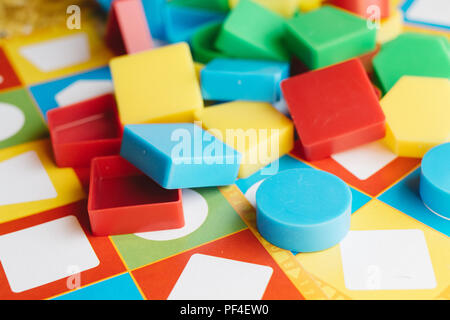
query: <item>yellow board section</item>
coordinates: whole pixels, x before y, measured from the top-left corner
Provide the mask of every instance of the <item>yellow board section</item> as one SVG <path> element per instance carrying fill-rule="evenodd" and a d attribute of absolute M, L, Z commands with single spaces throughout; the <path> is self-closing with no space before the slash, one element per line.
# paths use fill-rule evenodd
<path fill-rule="evenodd" d="M 184 42 L 131 55 L 111 59 L 110 66 L 113 79 L 120 118 L 123 124 L 129 124 L 167 122 L 192 122 L 194 112 L 203 109 L 203 102 L 197 77 L 189 46 Z"/>
<path fill-rule="evenodd" d="M 5 173 L 7 182 L 1 181 L 10 186 L 9 192 L 12 192 L 7 197 L 0 200 L 0 221 L 2 223 L 59 207 L 85 198 L 85 194 L 75 173 L 72 168 L 59 168 L 54 164 L 50 140 L 46 139 L 20 145 L 0 150 L 0 171 L 1 179 L 5 179 Z M 6 200 L 10 204 L 5 204 Z M 36 201 L 29 201 L 32 199 Z"/>
<path fill-rule="evenodd" d="M 421 158 L 428 150 L 437 145 L 450 141 L 450 80 L 445 78 L 418 77 L 408 76 L 404 76 L 393 87 L 380 101 L 381 106 L 386 116 L 387 130 L 386 141 L 390 148 L 398 155 L 404 157 L 412 157 Z"/>
<path fill-rule="evenodd" d="M 444 235 L 387 205 L 378 200 L 374 199 L 355 213 L 352 217 L 351 224 L 351 231 L 368 231 L 367 235 L 369 239 L 380 230 L 390 230 L 394 236 L 402 237 L 402 231 L 411 230 L 419 235 L 419 240 L 427 247 L 433 272 L 427 275 L 435 278 L 437 285 L 433 288 L 412 290 L 414 281 L 410 289 L 383 289 L 383 273 L 386 269 L 397 270 L 399 277 L 411 277 L 422 276 L 414 270 L 404 270 L 404 266 L 397 269 L 397 265 L 389 265 L 389 259 L 382 260 L 378 257 L 368 266 L 367 270 L 367 284 L 375 284 L 375 274 L 381 282 L 381 286 L 374 286 L 369 290 L 348 290 L 344 276 L 351 278 L 353 274 L 345 273 L 344 264 L 350 261 L 344 261 L 341 252 L 341 244 L 324 251 L 313 253 L 299 253 L 296 258 L 307 272 L 321 281 L 328 284 L 332 284 L 339 293 L 354 299 L 438 299 L 440 295 L 446 291 L 450 283 L 450 274 L 448 270 L 450 263 L 450 239 Z M 345 259 L 361 259 L 357 256 L 351 257 L 357 252 L 347 255 Z M 399 250 L 399 244 L 393 243 L 394 250 Z M 415 248 L 405 247 L 404 250 L 413 250 L 413 255 Z M 374 252 L 370 252 L 372 258 L 378 255 Z M 378 267 L 378 275 L 373 272 Z M 387 251 L 380 248 L 381 252 Z"/>
<path fill-rule="evenodd" d="M 200 77 L 201 71 L 205 66 L 204 64 L 196 62 L 194 62 L 194 65 L 197 79 L 200 83 Z"/>
<path fill-rule="evenodd" d="M 272 11 L 277 13 L 287 18 L 291 17 L 297 12 L 299 0 L 252 0 L 257 3 L 258 3 Z M 229 0 L 230 8 L 233 8 L 238 4 L 240 0 Z"/>
<path fill-rule="evenodd" d="M 293 123 L 289 119 L 279 112 L 268 103 L 236 101 L 235 102 L 227 103 L 206 108 L 202 111 L 195 114 L 195 120 L 201 121 L 200 125 L 221 140 L 238 151 L 242 154 L 242 160 L 238 178 L 244 178 L 249 176 L 285 154 L 292 150 L 294 134 Z"/>
<path fill-rule="evenodd" d="M 396 10 L 391 12 L 391 16 L 387 18 L 382 20 L 381 19 L 380 28 L 377 32 L 377 42 L 382 44 L 388 41 L 392 40 L 402 33 L 403 27 L 403 15 L 400 10 Z"/>
<path fill-rule="evenodd" d="M 27 36 L 21 36 L 12 38 L 5 41 L 3 46 L 11 62 L 15 68 L 23 82 L 28 85 L 51 80 L 90 69 L 102 66 L 107 65 L 113 54 L 106 47 L 97 30 L 88 23 L 83 23 L 80 30 L 70 30 L 65 27 L 54 27 L 39 31 Z"/>
<path fill-rule="evenodd" d="M 324 1 L 325 0 L 299 0 L 299 7 L 302 13 L 303 12 L 308 12 L 317 9 L 321 6 Z"/>

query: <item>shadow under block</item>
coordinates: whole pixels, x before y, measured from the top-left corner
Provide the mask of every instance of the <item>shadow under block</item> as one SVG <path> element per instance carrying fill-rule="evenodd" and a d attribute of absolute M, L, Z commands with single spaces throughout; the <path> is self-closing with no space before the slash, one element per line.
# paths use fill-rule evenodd
<path fill-rule="evenodd" d="M 146 176 L 124 159 L 119 156 L 104 157 L 96 158 L 92 161 L 90 189 L 88 204 L 89 217 L 93 234 L 99 236 L 104 236 L 118 234 L 124 234 L 181 228 L 185 225 L 182 205 L 181 190 L 167 190 L 162 188 L 151 179 Z"/>
<path fill-rule="evenodd" d="M 382 19 L 386 18 L 390 16 L 390 0 L 331 0 L 329 3 L 336 6 L 340 8 L 351 12 L 364 18 L 371 18 L 376 16 Z"/>
<path fill-rule="evenodd" d="M 255 102 L 235 101 L 209 107 L 200 112 L 196 113 L 195 117 L 197 121 L 201 121 L 203 128 L 207 130 L 221 140 L 241 153 L 242 157 L 238 178 L 243 178 L 247 177 L 291 151 L 293 147 L 294 131 L 292 121 L 267 103 L 259 102 Z"/>
<path fill-rule="evenodd" d="M 425 205 L 434 212 L 447 219 L 450 219 L 450 143 L 446 143 L 433 148 L 427 152 L 423 159 L 421 167 L 420 186 L 420 195 Z"/>
<path fill-rule="evenodd" d="M 289 76 L 289 63 L 278 62 L 274 61 L 265 61 L 234 59 L 215 59 L 204 68 L 201 73 L 201 86 L 203 99 L 207 100 L 226 101 L 238 100 L 257 101 L 261 101 L 273 103 L 279 100 L 281 95 L 280 82 Z"/>
<path fill-rule="evenodd" d="M 187 188 L 222 186 L 234 184 L 238 173 L 240 162 L 240 154 L 195 124 L 189 123 L 178 123 L 176 124 L 150 124 L 125 126 L 124 134 L 121 151 L 121 156 L 129 161 L 164 188 L 168 189 Z"/>
<path fill-rule="evenodd" d="M 110 65 L 117 101 L 120 119 L 123 124 L 167 122 L 192 122 L 194 112 L 203 109 L 203 102 L 190 50 L 188 44 L 183 42 L 160 48 L 112 59 Z"/>
<path fill-rule="evenodd" d="M 153 47 L 151 35 L 148 26 L 146 18 L 142 4 L 140 0 L 117 0 L 112 3 L 107 25 L 106 38 L 106 42 L 117 54 L 131 54 L 151 49 Z"/>
<path fill-rule="evenodd" d="M 47 114 L 49 128 L 55 160 L 59 167 L 89 167 L 91 160 L 96 157 L 119 154 L 122 134 L 122 127 L 119 120 L 115 100 L 113 94 L 108 94 L 99 97 L 61 108 L 57 108 L 50 110 Z"/>
<path fill-rule="evenodd" d="M 379 103 L 378 98 L 361 62 L 357 58 L 349 61 L 326 68 L 310 72 L 290 78 L 282 82 L 282 90 L 300 139 L 302 156 L 308 160 L 318 160 L 326 158 L 335 153 L 383 138 L 385 134 L 385 117 Z"/>
<path fill-rule="evenodd" d="M 450 45 L 445 37 L 433 35 L 414 33 L 405 33 L 400 35 L 395 39 L 383 44 L 379 54 L 374 58 L 373 63 L 375 74 L 380 85 L 384 93 L 388 92 L 401 77 L 405 75 L 414 76 L 435 77 L 450 78 L 450 58 L 449 51 Z"/>
<path fill-rule="evenodd" d="M 376 46 L 376 29 L 368 29 L 366 20 L 344 11 L 330 6 L 324 6 L 317 10 L 299 15 L 287 21 L 285 41 L 291 52 L 295 55 L 310 69 L 317 69 L 338 63 L 374 50 Z"/>
<path fill-rule="evenodd" d="M 194 34 L 191 39 L 191 45 L 193 57 L 196 62 L 204 63 L 208 63 L 212 60 L 216 58 L 224 58 L 227 56 L 220 52 L 215 48 L 214 44 L 219 33 L 222 27 L 222 23 L 213 22 L 206 25 L 198 29 Z"/>
<path fill-rule="evenodd" d="M 252 0 L 255 2 L 276 13 L 284 17 L 289 18 L 293 16 L 298 10 L 298 0 Z M 229 0 L 232 10 L 241 0 Z"/>
<path fill-rule="evenodd" d="M 226 19 L 223 25 L 215 44 L 220 51 L 232 57 L 240 58 L 283 61 L 289 61 L 289 54 L 283 42 L 283 36 L 285 32 L 285 19 L 256 3 L 251 1 L 241 1 L 231 12 Z"/>
<path fill-rule="evenodd" d="M 256 218 L 258 230 L 265 239 L 276 246 L 288 250 L 298 252 L 313 252 L 327 249 L 337 244 L 343 239 L 350 229 L 350 223 L 352 196 L 350 189 L 344 181 L 329 173 L 313 169 L 290 169 L 268 178 L 263 182 L 256 193 L 256 201 L 257 211 Z"/>
<path fill-rule="evenodd" d="M 400 79 L 384 97 L 380 102 L 382 108 L 386 116 L 387 131 L 386 138 L 386 142 L 393 152 L 402 157 L 422 158 L 428 150 L 437 145 L 450 141 L 450 110 L 449 106 L 450 96 L 450 80 L 443 78 L 419 77 L 405 76 Z"/>

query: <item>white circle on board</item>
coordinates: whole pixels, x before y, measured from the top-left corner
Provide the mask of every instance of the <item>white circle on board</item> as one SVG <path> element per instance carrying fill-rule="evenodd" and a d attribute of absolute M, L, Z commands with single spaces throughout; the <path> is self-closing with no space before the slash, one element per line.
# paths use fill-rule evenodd
<path fill-rule="evenodd" d="M 0 83 L 1 85 L 4 81 L 4 78 L 1 74 L 0 76 Z"/>
<path fill-rule="evenodd" d="M 17 107 L 11 104 L 0 102 L 0 141 L 5 140 L 15 135 L 21 130 L 25 123 L 25 116 L 23 112 Z"/>
<path fill-rule="evenodd" d="M 253 207 L 256 208 L 256 193 L 259 187 L 263 182 L 265 179 L 262 180 L 254 184 L 246 191 L 245 195 L 244 195 Z"/>
<path fill-rule="evenodd" d="M 146 240 L 161 241 L 165 241 L 172 240 L 184 237 L 196 231 L 205 221 L 208 215 L 209 208 L 206 200 L 196 191 L 189 189 L 184 189 L 182 192 L 183 209 L 185 221 L 185 226 L 181 228 L 175 229 L 156 231 L 140 233 L 136 233 L 135 235 Z"/>

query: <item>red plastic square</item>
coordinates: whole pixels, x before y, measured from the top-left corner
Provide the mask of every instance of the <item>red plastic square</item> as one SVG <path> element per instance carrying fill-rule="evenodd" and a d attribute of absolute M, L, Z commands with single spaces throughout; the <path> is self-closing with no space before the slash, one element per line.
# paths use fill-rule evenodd
<path fill-rule="evenodd" d="M 80 284 L 83 287 L 88 285 L 127 271 L 120 257 L 116 251 L 111 241 L 108 237 L 95 237 L 90 233 L 88 215 L 86 209 L 86 200 L 73 203 L 72 204 L 47 211 L 41 213 L 5 223 L 0 225 L 0 235 L 7 234 L 55 220 L 67 216 L 74 215 L 78 220 L 90 243 L 100 263 L 97 267 L 86 270 L 79 274 Z M 70 281 L 70 276 L 29 290 L 18 293 L 12 291 L 9 284 L 4 270 L 0 261 L 0 299 L 5 300 L 23 300 L 21 299 L 33 300 L 44 299 L 65 293 L 71 290 L 68 286 L 68 281 Z"/>
<path fill-rule="evenodd" d="M 0 90 L 12 88 L 21 85 L 21 83 L 6 55 L 2 48 L 0 48 Z"/>
<path fill-rule="evenodd" d="M 385 134 L 385 117 L 379 103 L 378 98 L 361 62 L 357 59 L 353 59 L 346 62 L 296 76 L 283 81 L 281 85 L 283 93 L 301 141 L 301 150 L 302 157 L 308 160 L 319 160 L 328 157 L 332 154 L 383 138 Z"/>
<path fill-rule="evenodd" d="M 96 235 L 105 235 L 124 234 L 181 228 L 185 224 L 182 205 L 182 198 L 181 189 L 169 190 L 163 188 L 120 156 L 95 158 L 92 162 L 88 209 L 92 231 Z"/>
<path fill-rule="evenodd" d="M 60 167 L 85 167 L 90 165 L 91 160 L 95 157 L 119 154 L 123 129 L 119 119 L 118 113 L 115 100 L 113 94 L 109 94 L 88 100 L 69 106 L 50 110 L 47 114 L 49 129 L 56 163 Z"/>
<path fill-rule="evenodd" d="M 115 0 L 112 4 L 107 24 L 106 41 L 107 45 L 111 48 L 118 54 L 130 54 L 142 51 L 152 49 L 152 39 L 142 4 L 140 0 Z"/>
<path fill-rule="evenodd" d="M 248 228 L 237 233 L 190 250 L 172 257 L 132 271 L 132 273 L 147 299 L 158 300 L 162 300 L 167 299 L 187 263 L 193 254 L 201 254 L 272 267 L 273 273 L 263 296 L 262 300 L 298 300 L 303 299 L 303 297 L 286 275 Z M 160 276 L 164 273 L 164 277 Z"/>
<path fill-rule="evenodd" d="M 390 13 L 390 7 L 389 0 L 331 0 L 330 3 L 345 10 L 347 10 L 365 18 L 370 18 L 377 19 L 376 14 L 379 14 L 379 19 L 383 19 L 389 17 Z"/>

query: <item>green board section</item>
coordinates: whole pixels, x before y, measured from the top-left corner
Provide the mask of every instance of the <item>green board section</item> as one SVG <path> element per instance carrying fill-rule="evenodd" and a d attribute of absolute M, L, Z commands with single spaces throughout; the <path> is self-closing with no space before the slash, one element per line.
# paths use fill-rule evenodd
<path fill-rule="evenodd" d="M 0 124 L 2 124 L 0 128 L 0 148 L 5 148 L 31 141 L 44 138 L 48 136 L 48 130 L 37 108 L 28 93 L 24 88 L 0 93 L 0 118 Z"/>
<path fill-rule="evenodd" d="M 384 44 L 376 57 L 374 58 L 373 63 L 376 79 L 384 93 L 390 90 L 399 79 L 405 75 L 450 78 L 450 49 L 448 40 L 443 36 L 439 36 L 416 33 L 404 33 L 393 40 Z"/>
<path fill-rule="evenodd" d="M 200 195 L 207 203 L 208 209 L 208 214 L 206 219 L 200 227 L 191 233 L 183 237 L 164 241 L 148 240 L 133 234 L 125 235 L 113 236 L 112 239 L 125 261 L 129 268 L 133 269 L 168 257 L 185 251 L 236 232 L 245 229 L 246 225 L 217 188 L 201 188 L 194 191 Z M 190 222 L 186 221 L 187 225 Z"/>
<path fill-rule="evenodd" d="M 369 29 L 365 20 L 342 10 L 329 6 L 324 6 L 317 10 L 291 18 L 287 23 L 286 43 L 290 50 L 306 65 L 311 69 L 316 69 L 332 65 L 374 50 L 376 45 L 376 29 Z"/>
<path fill-rule="evenodd" d="M 200 28 L 193 36 L 191 39 L 191 46 L 194 60 L 201 63 L 206 64 L 212 60 L 216 58 L 223 58 L 228 56 L 220 52 L 214 47 L 214 43 L 221 29 L 222 25 L 221 23 L 214 23 L 205 26 Z"/>
<path fill-rule="evenodd" d="M 171 3 L 177 5 L 183 6 L 200 8 L 209 10 L 216 11 L 226 12 L 230 10 L 228 0 L 172 0 Z"/>
<path fill-rule="evenodd" d="M 288 61 L 290 56 L 283 41 L 285 30 L 285 19 L 279 15 L 249 0 L 240 1 L 240 2 L 231 12 L 225 21 L 216 42 L 216 47 L 221 51 L 232 57 L 252 59 L 264 59 L 282 61 Z"/>

